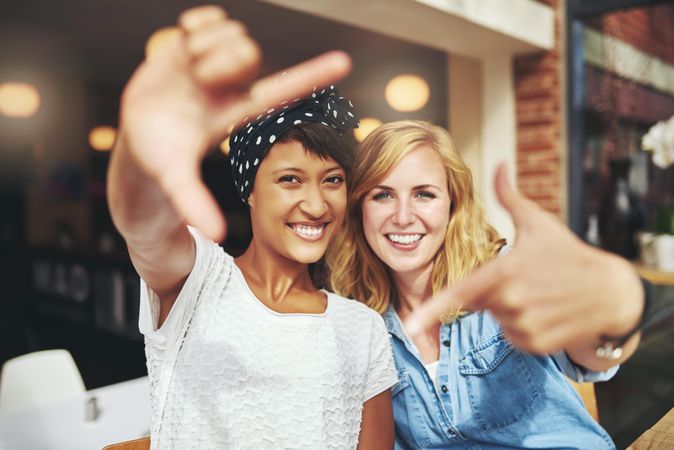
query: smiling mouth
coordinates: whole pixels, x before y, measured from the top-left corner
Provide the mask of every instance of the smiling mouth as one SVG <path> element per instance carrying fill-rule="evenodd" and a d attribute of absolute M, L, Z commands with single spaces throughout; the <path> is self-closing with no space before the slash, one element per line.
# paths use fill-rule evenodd
<path fill-rule="evenodd" d="M 388 233 L 390 234 L 385 234 L 386 238 L 391 242 L 397 245 L 404 246 L 413 246 L 421 240 L 425 236 L 421 234 L 406 234 Z"/>
<path fill-rule="evenodd" d="M 309 241 L 315 241 L 320 239 L 324 236 L 326 227 L 327 227 L 328 223 L 324 223 L 315 225 L 300 224 L 296 224 L 288 223 L 288 227 L 298 236 L 303 239 Z"/>

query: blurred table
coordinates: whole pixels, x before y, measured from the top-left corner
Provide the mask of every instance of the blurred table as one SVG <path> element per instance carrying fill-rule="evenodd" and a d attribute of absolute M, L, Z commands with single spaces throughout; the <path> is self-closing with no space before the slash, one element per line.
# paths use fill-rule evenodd
<path fill-rule="evenodd" d="M 651 428 L 639 437 L 627 450 L 662 450 L 674 448 L 674 407 L 659 421 Z"/>
<path fill-rule="evenodd" d="M 39 408 L 34 408 L 0 416 L 0 450 L 32 450 L 36 449 L 53 450 L 87 450 L 100 449 L 109 444 L 138 438 L 149 434 L 151 414 L 150 409 L 150 390 L 148 378 L 144 377 L 128 381 L 88 391 L 78 396 L 50 403 Z M 96 397 L 98 413 L 97 418 L 91 422 L 84 419 L 88 398 Z"/>
<path fill-rule="evenodd" d="M 633 262 L 634 266 L 641 277 L 649 281 L 654 284 L 672 286 L 674 286 L 674 273 L 670 272 L 665 272 L 651 266 L 648 266 L 640 262 Z"/>

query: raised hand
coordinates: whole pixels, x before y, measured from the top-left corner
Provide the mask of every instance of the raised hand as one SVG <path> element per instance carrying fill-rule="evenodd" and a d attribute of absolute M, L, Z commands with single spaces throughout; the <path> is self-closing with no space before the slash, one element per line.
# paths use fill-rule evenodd
<path fill-rule="evenodd" d="M 638 323 L 643 307 L 643 290 L 635 271 L 627 261 L 589 246 L 582 242 L 556 218 L 513 190 L 508 182 L 505 165 L 501 164 L 495 176 L 495 188 L 501 203 L 509 212 L 515 224 L 517 236 L 516 245 L 508 254 L 493 259 L 453 286 L 442 291 L 427 301 L 405 321 L 405 327 L 413 335 L 437 323 L 442 313 L 460 305 L 467 310 L 488 310 L 499 320 L 508 339 L 520 349 L 539 354 L 549 353 L 564 349 L 586 349 L 578 359 L 593 358 L 591 350 L 601 336 L 619 336 L 628 332 Z"/>
<path fill-rule="evenodd" d="M 180 219 L 198 228 L 208 237 L 217 241 L 222 239 L 226 231 L 224 217 L 213 197 L 201 180 L 200 165 L 208 149 L 225 136 L 227 128 L 248 115 L 252 116 L 287 99 L 307 94 L 313 86 L 325 85 L 339 80 L 350 71 L 349 57 L 341 52 L 328 53 L 288 69 L 289 76 L 274 75 L 256 81 L 255 77 L 260 63 L 260 51 L 241 23 L 229 19 L 224 10 L 214 5 L 188 10 L 179 17 L 179 31 L 148 60 L 140 65 L 125 88 L 121 103 L 120 136 L 112 157 L 125 160 L 123 166 L 137 168 L 140 174 L 157 184 Z M 113 190 L 133 187 L 131 183 L 113 183 Z M 116 201 L 114 192 L 111 197 L 111 205 Z"/>

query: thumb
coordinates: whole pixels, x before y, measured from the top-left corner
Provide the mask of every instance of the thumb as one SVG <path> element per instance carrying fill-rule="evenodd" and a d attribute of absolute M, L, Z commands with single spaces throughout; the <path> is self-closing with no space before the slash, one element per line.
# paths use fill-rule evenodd
<path fill-rule="evenodd" d="M 521 228 L 526 222 L 530 216 L 531 210 L 533 204 L 526 198 L 517 192 L 512 186 L 509 180 L 507 165 L 505 162 L 501 162 L 497 168 L 494 179 L 494 187 L 500 203 L 508 212 L 512 218 L 516 228 Z"/>
<path fill-rule="evenodd" d="M 412 313 L 404 322 L 405 328 L 410 335 L 415 336 L 432 326 L 447 312 L 460 310 L 467 311 L 476 311 L 485 309 L 502 280 L 504 272 L 502 264 L 507 263 L 503 257 L 488 262 L 475 270 L 462 280 L 453 285 L 435 294 Z"/>
<path fill-rule="evenodd" d="M 226 235 L 226 222 L 217 202 L 199 175 L 197 170 L 181 172 L 181 174 L 159 181 L 176 211 L 183 217 L 187 224 L 194 226 L 208 238 L 220 243 Z"/>

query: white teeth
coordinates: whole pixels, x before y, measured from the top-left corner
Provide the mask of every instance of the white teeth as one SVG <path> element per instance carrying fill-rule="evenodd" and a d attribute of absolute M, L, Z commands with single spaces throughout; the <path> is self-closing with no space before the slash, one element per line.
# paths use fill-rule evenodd
<path fill-rule="evenodd" d="M 318 226 L 316 227 L 312 226 L 300 225 L 292 225 L 292 228 L 297 232 L 303 235 L 310 236 L 315 236 L 320 235 L 323 231 L 325 225 Z"/>
<path fill-rule="evenodd" d="M 396 243 L 405 244 L 409 244 L 417 242 L 421 239 L 422 235 L 418 234 L 408 234 L 404 235 L 396 234 L 387 234 L 388 239 Z"/>

